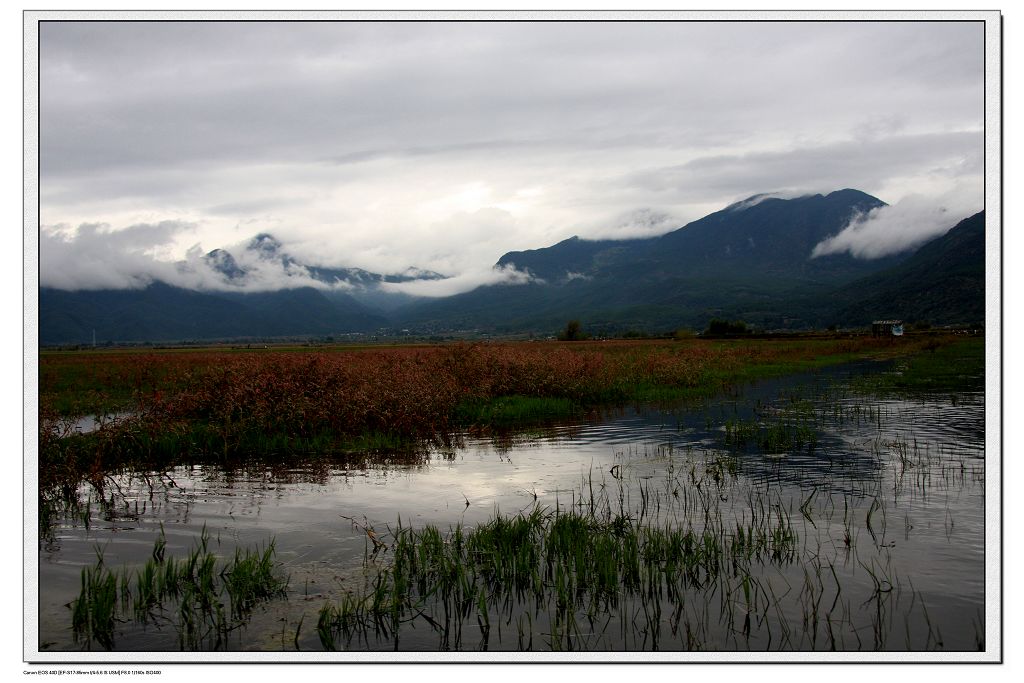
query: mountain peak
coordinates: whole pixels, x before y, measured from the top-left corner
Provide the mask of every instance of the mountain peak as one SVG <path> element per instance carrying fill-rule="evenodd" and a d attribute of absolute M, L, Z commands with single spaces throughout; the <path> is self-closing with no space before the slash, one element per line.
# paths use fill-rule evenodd
<path fill-rule="evenodd" d="M 218 248 L 211 251 L 203 257 L 207 264 L 214 270 L 222 274 L 230 280 L 236 280 L 245 276 L 245 271 L 240 267 L 230 252 Z"/>
<path fill-rule="evenodd" d="M 250 240 L 247 246 L 247 249 L 270 255 L 275 255 L 284 245 L 272 235 L 268 233 L 259 233 Z"/>
<path fill-rule="evenodd" d="M 885 206 L 885 202 L 863 191 L 851 188 L 845 188 L 824 194 L 818 193 L 810 193 L 802 195 L 793 195 L 781 192 L 768 192 L 756 194 L 728 205 L 722 212 L 737 212 L 752 208 L 769 200 L 786 201 L 817 200 L 824 200 L 849 204 L 858 208 L 871 208 Z"/>
<path fill-rule="evenodd" d="M 768 199 L 781 199 L 777 193 L 759 193 L 733 203 L 725 207 L 724 211 L 741 211 L 752 207 Z"/>
<path fill-rule="evenodd" d="M 849 202 L 866 201 L 881 206 L 887 205 L 886 203 L 874 196 L 860 190 L 848 188 L 834 191 L 825 196 L 829 199 L 849 201 Z"/>

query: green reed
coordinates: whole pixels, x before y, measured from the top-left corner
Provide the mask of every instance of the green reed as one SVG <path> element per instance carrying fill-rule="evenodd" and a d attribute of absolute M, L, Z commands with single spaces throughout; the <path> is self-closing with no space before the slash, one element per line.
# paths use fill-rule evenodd
<path fill-rule="evenodd" d="M 177 632 L 179 649 L 188 650 L 226 648 L 230 632 L 242 626 L 257 606 L 284 595 L 288 583 L 276 575 L 273 540 L 261 550 L 237 549 L 233 558 L 222 563 L 209 548 L 209 536 L 205 527 L 189 554 L 179 558 L 166 555 L 166 539 L 162 525 L 151 556 L 146 563 L 132 571 L 127 568 L 116 574 L 106 567 L 101 552 L 95 566 L 82 568 L 82 589 L 78 598 L 71 603 L 74 640 L 90 647 L 94 643 L 107 650 L 114 649 L 117 624 L 128 620 L 142 625 L 171 623 Z"/>
<path fill-rule="evenodd" d="M 444 533 L 434 525 L 418 529 L 398 525 L 388 548 L 391 562 L 377 570 L 364 591 L 347 593 L 340 601 L 326 603 L 320 612 L 317 628 L 322 646 L 332 650 L 341 644 L 381 637 L 398 640 L 403 629 L 419 622 L 436 631 L 441 647 L 458 647 L 471 624 L 485 648 L 493 629 L 517 623 L 521 643 L 526 637 L 523 621 L 548 623 L 548 647 L 576 647 L 580 631 L 620 610 L 639 610 L 653 639 L 660 626 L 663 601 L 673 606 L 686 602 L 686 596 L 711 591 L 733 574 L 747 575 L 751 563 L 791 563 L 796 556 L 799 539 L 790 516 L 780 508 L 769 514 L 749 514 L 745 526 L 730 527 L 723 519 L 709 518 L 705 524 L 657 524 L 654 502 L 632 514 L 618 508 L 614 496 L 597 496 L 592 502 L 582 495 L 569 509 L 536 507 L 513 516 L 499 515 L 472 529 L 457 524 Z"/>

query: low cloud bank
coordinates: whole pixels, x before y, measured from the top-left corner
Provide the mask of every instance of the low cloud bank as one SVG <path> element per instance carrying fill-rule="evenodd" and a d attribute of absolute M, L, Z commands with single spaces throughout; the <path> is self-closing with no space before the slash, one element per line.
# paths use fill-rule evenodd
<path fill-rule="evenodd" d="M 926 242 L 944 234 L 964 218 L 981 210 L 983 202 L 979 191 L 959 188 L 939 197 L 910 195 L 892 205 L 874 209 L 866 213 L 855 216 L 843 230 L 818 244 L 812 252 L 812 258 L 827 255 L 847 252 L 857 258 L 874 259 L 914 249 Z"/>
<path fill-rule="evenodd" d="M 687 222 L 674 214 L 660 209 L 646 207 L 619 214 L 614 220 L 606 223 L 603 220 L 587 227 L 586 236 L 580 238 L 587 240 L 622 240 L 660 236 L 680 227 Z"/>
<path fill-rule="evenodd" d="M 177 236 L 195 230 L 195 224 L 181 221 L 163 221 L 155 224 L 137 224 L 116 231 L 104 224 L 83 224 L 74 229 L 66 225 L 44 226 L 40 233 L 40 286 L 66 290 L 142 289 L 157 281 L 182 288 L 203 291 L 241 291 L 252 292 L 311 287 L 322 289 L 349 289 L 351 285 L 345 282 L 327 283 L 314 279 L 307 268 L 290 260 L 243 248 L 229 250 L 238 268 L 245 276 L 233 278 L 216 269 L 198 244 L 189 249 L 183 260 L 169 259 L 167 252 Z"/>
<path fill-rule="evenodd" d="M 196 229 L 193 223 L 165 221 L 157 224 L 138 224 L 117 231 L 104 224 L 82 224 L 76 229 L 65 225 L 45 226 L 40 233 L 40 286 L 66 290 L 142 289 L 157 281 L 182 288 L 203 291 L 259 292 L 308 287 L 324 290 L 351 290 L 361 285 L 341 280 L 328 282 L 315 278 L 308 267 L 289 257 L 275 239 L 266 237 L 258 245 L 251 241 L 218 251 L 213 259 L 198 243 L 190 248 L 183 259 L 167 259 L 167 250 L 176 236 Z M 472 270 L 450 278 L 437 278 L 436 273 L 409 268 L 403 274 L 425 278 L 396 283 L 382 282 L 378 286 L 384 291 L 423 297 L 443 297 L 468 291 L 482 285 L 519 284 L 535 281 L 533 276 L 509 266 Z"/>
<path fill-rule="evenodd" d="M 170 281 L 178 276 L 174 262 L 158 260 L 157 255 L 161 248 L 171 243 L 176 236 L 195 229 L 195 224 L 169 220 L 153 224 L 136 224 L 121 230 L 111 230 L 107 224 L 85 223 L 74 229 L 67 225 L 45 226 L 40 230 L 40 284 L 45 287 L 70 290 L 123 289 L 138 289 L 146 287 L 155 280 Z"/>
<path fill-rule="evenodd" d="M 395 293 L 401 293 L 420 297 L 441 298 L 470 291 L 480 286 L 504 284 L 509 285 L 517 285 L 543 281 L 526 272 L 517 270 L 512 264 L 508 266 L 496 266 L 490 269 L 470 271 L 449 278 L 426 280 L 419 280 L 397 283 L 382 283 L 380 286 L 382 290 Z"/>
<path fill-rule="evenodd" d="M 802 190 L 784 190 L 765 193 L 755 195 L 736 202 L 726 207 L 725 211 L 736 212 L 743 211 L 753 207 L 769 199 L 790 199 L 808 196 L 815 193 Z"/>

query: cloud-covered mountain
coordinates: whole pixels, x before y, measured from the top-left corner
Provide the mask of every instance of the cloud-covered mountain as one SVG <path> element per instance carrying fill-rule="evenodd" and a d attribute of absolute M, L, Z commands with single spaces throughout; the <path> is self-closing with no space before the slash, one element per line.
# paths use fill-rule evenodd
<path fill-rule="evenodd" d="M 253 292 L 307 287 L 323 290 L 338 289 L 350 291 L 387 284 L 434 280 L 444 277 L 436 272 L 410 267 L 396 273 L 381 274 L 355 268 L 325 266 L 295 257 L 277 238 L 268 233 L 261 233 L 241 244 L 203 252 L 199 245 L 193 246 L 182 260 L 169 260 L 162 255 L 171 242 L 195 226 L 179 221 L 165 221 L 155 224 L 136 224 L 116 230 L 105 224 L 83 224 L 74 229 L 66 225 L 43 226 L 40 232 L 40 283 L 44 287 L 69 291 L 109 289 L 140 289 L 155 281 L 197 291 Z M 333 262 L 345 260 L 342 254 L 320 252 L 318 256 Z"/>
<path fill-rule="evenodd" d="M 590 241 L 574 237 L 545 248 L 505 253 L 492 268 L 500 282 L 452 296 L 414 297 L 402 291 L 402 285 L 435 282 L 443 288 L 447 280 L 436 273 L 413 270 L 387 276 L 355 268 L 330 268 L 301 263 L 271 234 L 260 234 L 235 249 L 217 249 L 178 265 L 183 268 L 205 267 L 217 280 L 218 287 L 194 290 L 159 281 L 143 288 L 70 291 L 47 288 L 40 291 L 40 338 L 42 343 L 88 343 L 94 329 L 101 340 L 127 341 L 321 335 L 403 328 L 422 333 L 467 331 L 552 333 L 571 319 L 581 319 L 591 331 L 668 330 L 680 327 L 703 328 L 712 317 L 740 318 L 761 329 L 787 329 L 860 324 L 880 316 L 929 321 L 934 324 L 982 320 L 984 308 L 984 216 L 975 216 L 916 250 L 911 246 L 937 228 L 910 223 L 910 213 L 882 214 L 890 229 L 919 235 L 912 241 L 884 234 L 890 246 L 882 257 L 866 258 L 871 230 L 856 234 L 860 250 L 822 250 L 828 244 L 887 209 L 886 203 L 861 191 L 847 190 L 785 198 L 769 194 L 755 195 L 665 234 L 652 238 Z M 284 285 L 268 290 L 275 278 Z M 934 211 L 922 219 L 934 222 Z"/>
<path fill-rule="evenodd" d="M 926 244 L 910 257 L 895 267 L 858 280 L 835 291 L 831 298 L 833 317 L 848 325 L 867 324 L 873 319 L 902 319 L 908 322 L 925 321 L 932 323 L 982 323 L 985 318 L 985 212 L 983 211 L 961 221 L 942 235 Z"/>
<path fill-rule="evenodd" d="M 309 282 L 309 286 L 320 290 L 327 299 L 342 301 L 351 298 L 371 308 L 387 311 L 410 301 L 413 297 L 389 286 L 394 284 L 429 282 L 446 279 L 442 274 L 409 266 L 401 273 L 381 274 L 354 267 L 328 267 L 305 264 L 287 252 L 284 245 L 270 233 L 259 233 L 236 251 L 241 256 L 237 259 L 230 250 L 216 249 L 203 256 L 203 263 L 217 274 L 234 289 L 245 291 L 253 288 L 253 283 L 265 280 L 267 271 L 274 272 L 282 282 Z"/>
<path fill-rule="evenodd" d="M 417 280 L 436 280 L 445 277 L 439 273 L 410 267 L 403 272 L 395 274 L 380 274 L 358 268 L 328 267 L 306 264 L 289 254 L 282 243 L 269 233 L 259 233 L 234 252 L 219 248 L 202 256 L 203 263 L 239 289 L 247 289 L 247 279 L 257 276 L 261 270 L 269 268 L 276 270 L 285 277 L 307 277 L 315 283 L 321 283 L 328 288 L 345 290 L 350 292 L 361 288 L 373 288 L 383 283 L 396 283 Z M 241 254 L 236 259 L 235 253 Z"/>
<path fill-rule="evenodd" d="M 44 344 L 89 343 L 94 332 L 100 341 L 169 341 L 193 339 L 221 339 L 327 335 L 375 331 L 389 323 L 379 312 L 409 301 L 408 296 L 383 290 L 380 284 L 443 277 L 436 273 L 411 269 L 402 274 L 383 275 L 356 268 L 326 268 L 304 264 L 289 254 L 282 243 L 268 233 L 260 233 L 240 247 L 230 249 L 219 248 L 173 265 L 166 280 L 151 277 L 130 287 L 91 289 L 40 288 L 40 342 Z"/>
<path fill-rule="evenodd" d="M 815 248 L 867 213 L 887 205 L 864 191 L 847 190 L 788 198 L 758 194 L 658 237 L 623 241 L 589 241 L 573 238 L 543 249 L 506 253 L 497 263 L 535 275 L 537 280 L 527 285 L 482 287 L 472 292 L 433 302 L 415 302 L 397 312 L 403 325 L 442 328 L 446 326 L 517 331 L 536 329 L 556 330 L 566 319 L 581 318 L 594 330 L 667 329 L 680 326 L 701 327 L 712 317 L 738 317 L 765 328 L 809 327 L 824 323 L 820 304 L 838 286 L 898 264 L 910 251 L 870 260 L 843 253 L 814 256 Z"/>
<path fill-rule="evenodd" d="M 514 265 L 551 282 L 602 276 L 616 276 L 649 281 L 681 276 L 718 278 L 730 274 L 748 276 L 755 274 L 786 279 L 840 280 L 881 267 L 879 261 L 851 257 L 847 254 L 812 257 L 816 246 L 842 231 L 854 218 L 886 205 L 880 200 L 860 191 L 847 189 L 825 195 L 817 194 L 787 199 L 765 194 L 753 196 L 661 236 L 647 239 L 622 241 L 586 241 L 574 238 L 545 249 L 508 253 L 499 260 L 498 265 Z"/>

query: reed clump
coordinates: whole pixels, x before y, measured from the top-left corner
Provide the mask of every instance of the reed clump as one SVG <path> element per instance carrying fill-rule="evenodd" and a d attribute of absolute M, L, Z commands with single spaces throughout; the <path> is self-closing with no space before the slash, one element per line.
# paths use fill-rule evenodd
<path fill-rule="evenodd" d="M 735 528 L 720 519 L 709 519 L 703 526 L 658 524 L 641 513 L 632 515 L 603 506 L 590 507 L 581 503 L 571 510 L 535 508 L 512 516 L 495 515 L 489 522 L 470 529 L 457 525 L 443 533 L 433 525 L 418 529 L 398 525 L 389 544 L 390 562 L 369 579 L 365 592 L 350 592 L 340 600 L 323 604 L 316 629 L 326 650 L 381 638 L 398 642 L 404 628 L 420 623 L 436 631 L 440 648 L 462 647 L 464 632 L 471 630 L 487 643 L 493 623 L 518 624 L 520 640 L 534 635 L 524 624 L 543 623 L 549 628 L 546 644 L 554 650 L 567 645 L 578 635 L 579 624 L 610 620 L 616 613 L 644 611 L 652 617 L 651 629 L 659 629 L 662 606 L 675 607 L 721 588 L 722 582 L 748 574 L 752 563 L 792 563 L 795 559 L 799 539 L 788 515 L 763 516 Z"/>
<path fill-rule="evenodd" d="M 181 559 L 165 555 L 166 541 L 162 528 L 150 559 L 142 566 L 133 571 L 126 568 L 117 573 L 107 567 L 100 551 L 96 565 L 82 569 L 82 585 L 79 597 L 70 604 L 74 639 L 88 648 L 95 644 L 108 651 L 114 647 L 117 624 L 123 621 L 133 621 L 139 625 L 172 623 L 178 636 L 178 645 L 181 650 L 220 649 L 228 646 L 230 633 L 244 625 L 255 607 L 285 595 L 288 582 L 276 575 L 273 541 L 261 549 L 236 549 L 234 557 L 226 562 L 218 562 L 217 556 L 209 550 L 209 535 L 204 528 L 193 549 Z"/>

